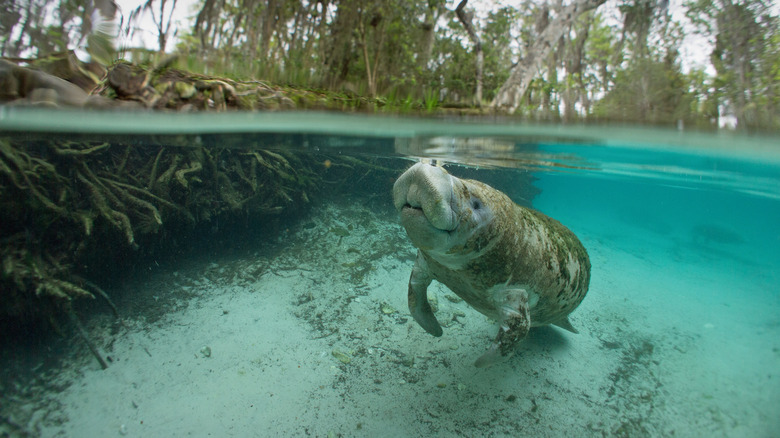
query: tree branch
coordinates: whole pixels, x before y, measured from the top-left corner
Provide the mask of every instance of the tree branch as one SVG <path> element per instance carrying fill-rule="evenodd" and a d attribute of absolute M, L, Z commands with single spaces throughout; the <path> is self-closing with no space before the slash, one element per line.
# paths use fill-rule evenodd
<path fill-rule="evenodd" d="M 542 32 L 536 41 L 529 49 L 526 57 L 519 62 L 512 70 L 509 77 L 499 90 L 491 104 L 493 108 L 504 107 L 513 113 L 519 106 L 521 100 L 532 80 L 536 75 L 543 62 L 554 48 L 557 42 L 576 17 L 605 3 L 606 0 L 579 0 L 562 8 Z"/>

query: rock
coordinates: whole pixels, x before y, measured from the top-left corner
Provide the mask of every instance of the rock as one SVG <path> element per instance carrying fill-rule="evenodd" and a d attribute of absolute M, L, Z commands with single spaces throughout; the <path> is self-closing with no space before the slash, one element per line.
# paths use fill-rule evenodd
<path fill-rule="evenodd" d="M 99 83 L 101 79 L 106 73 L 106 68 L 94 61 L 86 63 L 79 60 L 73 51 L 54 53 L 43 58 L 37 59 L 34 63 L 33 68 L 40 71 L 62 79 L 77 86 L 88 93 L 94 89 Z"/>
<path fill-rule="evenodd" d="M 49 106 L 84 106 L 88 99 L 88 94 L 72 83 L 46 73 L 19 66 L 4 60 L 0 60 L 0 102 L 20 101 L 24 103 Z"/>
<path fill-rule="evenodd" d="M 344 364 L 348 364 L 352 361 L 351 360 L 350 356 L 338 350 L 333 350 L 331 355 Z"/>
<path fill-rule="evenodd" d="M 123 98 L 140 96 L 147 85 L 149 80 L 148 73 L 139 67 L 124 63 L 114 65 L 108 73 L 108 82 L 112 89 L 116 92 L 118 96 Z"/>
<path fill-rule="evenodd" d="M 385 302 L 382 302 L 380 308 L 382 312 L 383 313 L 389 315 L 397 312 L 397 310 Z"/>
<path fill-rule="evenodd" d="M 194 85 L 184 82 L 176 82 L 174 86 L 176 92 L 179 97 L 183 99 L 189 99 L 193 97 L 197 93 L 197 89 Z"/>

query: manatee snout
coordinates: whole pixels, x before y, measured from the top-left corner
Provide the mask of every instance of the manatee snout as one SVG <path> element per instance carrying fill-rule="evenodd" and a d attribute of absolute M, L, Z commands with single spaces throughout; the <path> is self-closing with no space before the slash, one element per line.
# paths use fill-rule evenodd
<path fill-rule="evenodd" d="M 404 226 L 408 229 L 407 222 L 414 226 L 420 226 L 416 222 L 424 219 L 433 227 L 439 230 L 448 231 L 454 230 L 457 225 L 457 217 L 452 207 L 455 180 L 442 168 L 421 163 L 417 163 L 400 176 L 393 186 L 393 197 L 395 208 L 400 212 Z"/>

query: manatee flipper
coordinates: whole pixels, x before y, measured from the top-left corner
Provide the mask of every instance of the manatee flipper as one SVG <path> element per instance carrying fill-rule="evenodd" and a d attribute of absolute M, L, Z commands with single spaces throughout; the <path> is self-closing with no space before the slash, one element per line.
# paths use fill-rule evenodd
<path fill-rule="evenodd" d="M 573 327 L 573 326 L 568 318 L 568 316 L 567 316 L 562 319 L 558 321 L 552 323 L 552 324 L 569 331 L 576 334 L 580 333 Z"/>
<path fill-rule="evenodd" d="M 410 312 L 417 323 L 427 332 L 434 336 L 438 337 L 442 336 L 443 331 L 432 310 L 427 298 L 427 289 L 432 281 L 432 277 L 428 269 L 427 264 L 418 250 L 417 258 L 409 280 L 408 297 L 408 304 Z"/>
<path fill-rule="evenodd" d="M 504 289 L 499 291 L 494 295 L 494 299 L 501 312 L 498 335 L 488 351 L 479 358 L 474 365 L 479 368 L 487 367 L 508 358 L 515 352 L 518 345 L 526 336 L 530 329 L 530 312 L 528 302 L 528 293 L 523 289 Z"/>

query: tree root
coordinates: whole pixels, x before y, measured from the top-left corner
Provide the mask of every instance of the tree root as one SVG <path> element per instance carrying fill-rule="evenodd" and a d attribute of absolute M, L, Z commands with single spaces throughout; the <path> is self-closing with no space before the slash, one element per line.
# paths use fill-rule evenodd
<path fill-rule="evenodd" d="M 33 254 L 26 248 L 15 248 L 14 241 L 25 241 L 25 236 L 21 233 L 3 242 L 3 246 L 0 252 L 2 256 L 3 277 L 11 280 L 21 290 L 34 289 L 36 297 L 44 296 L 66 301 L 76 298 L 95 298 L 91 293 L 73 283 L 57 278 L 57 276 L 66 274 L 67 268 L 60 264 L 50 256 L 46 262 L 40 254 Z"/>
<path fill-rule="evenodd" d="M 74 279 L 79 281 L 94 291 L 103 298 L 112 310 L 112 312 L 117 319 L 123 327 L 126 327 L 123 320 L 120 315 L 117 307 L 106 292 L 95 284 L 89 281 L 78 276 L 74 275 Z"/>
<path fill-rule="evenodd" d="M 109 180 L 105 178 L 101 178 L 102 181 L 110 184 L 120 197 L 131 205 L 149 211 L 154 222 L 158 226 L 162 225 L 162 218 L 157 208 L 149 202 L 134 196 L 120 186 L 114 184 Z M 156 232 L 156 226 L 154 230 Z"/>
<path fill-rule="evenodd" d="M 67 215 L 66 210 L 62 207 L 57 205 L 41 192 L 37 185 L 31 181 L 28 174 L 35 174 L 35 167 L 32 163 L 39 165 L 44 164 L 56 179 L 64 180 L 54 169 L 51 165 L 40 159 L 34 159 L 25 153 L 12 148 L 9 142 L 4 141 L 0 141 L 0 153 L 13 163 L 17 170 L 14 170 L 0 158 L 0 171 L 6 174 L 14 185 L 19 189 L 23 191 L 28 190 L 44 207 L 61 215 Z M 18 180 L 17 175 L 21 176 L 24 181 L 23 183 Z"/>
<path fill-rule="evenodd" d="M 130 154 L 132 149 L 129 145 L 125 147 L 125 152 L 118 166 L 116 166 L 116 170 L 115 174 L 117 175 L 121 175 L 125 170 L 128 161 L 130 157 Z"/>
<path fill-rule="evenodd" d="M 110 179 L 106 177 L 101 177 L 102 181 L 112 186 L 117 190 L 121 190 L 125 196 L 131 196 L 136 200 L 140 201 L 140 205 L 144 205 L 144 207 L 152 212 L 152 218 L 159 226 L 163 223 L 158 209 L 151 203 L 137 197 L 144 196 L 164 206 L 176 211 L 185 217 L 189 222 L 194 223 L 195 219 L 188 210 L 178 205 L 152 193 L 147 189 L 140 188 L 135 186 Z M 130 192 L 136 193 L 138 196 L 130 195 Z"/>
<path fill-rule="evenodd" d="M 161 147 L 156 156 L 153 162 L 147 186 L 147 190 L 151 190 L 154 186 L 155 181 L 157 177 L 158 166 L 161 158 L 166 148 Z"/>
<path fill-rule="evenodd" d="M 178 164 L 181 159 L 181 155 L 175 155 L 173 158 L 171 163 L 167 170 L 160 175 L 156 182 L 157 185 L 167 185 L 176 170 Z"/>
<path fill-rule="evenodd" d="M 72 308 L 71 303 L 67 302 L 63 307 L 65 312 L 76 328 L 80 336 L 100 364 L 103 371 L 109 367 L 107 363 L 90 339 L 86 331 Z"/>
<path fill-rule="evenodd" d="M 46 295 L 65 300 L 69 300 L 73 298 L 83 297 L 94 298 L 92 294 L 80 287 L 72 283 L 62 280 L 54 278 L 43 278 L 36 289 L 36 293 L 39 297 L 43 291 Z"/>
<path fill-rule="evenodd" d="M 89 339 L 71 304 L 74 299 L 102 297 L 119 319 L 118 309 L 103 290 L 72 272 L 74 265 L 95 272 L 109 264 L 91 250 L 105 251 L 111 256 L 125 255 L 125 242 L 133 248 L 149 243 L 149 253 L 171 249 L 197 225 L 223 215 L 228 219 L 260 219 L 287 212 L 288 208 L 301 206 L 308 198 L 304 190 L 312 192 L 321 186 L 321 165 L 311 157 L 299 157 L 293 153 L 222 148 L 160 146 L 153 148 L 138 148 L 125 144 L 44 140 L 17 140 L 0 138 L 0 207 L 5 209 L 0 222 L 0 311 L 19 316 L 37 313 L 48 317 L 54 308 L 67 314 L 103 368 L 108 365 Z M 163 230 L 157 241 L 140 237 Z M 109 243 L 101 248 L 98 239 L 107 238 Z M 185 220 L 192 228 L 175 226 Z"/>
<path fill-rule="evenodd" d="M 96 185 L 79 172 L 77 170 L 77 178 L 86 185 L 90 193 L 93 206 L 97 209 L 99 213 L 118 229 L 124 232 L 129 244 L 133 244 L 135 240 L 131 224 L 128 216 L 121 212 L 111 209 L 108 205 L 104 191 L 99 189 Z"/>
<path fill-rule="evenodd" d="M 81 156 L 88 155 L 92 153 L 100 151 L 109 147 L 111 145 L 106 142 L 89 148 L 81 149 L 76 149 L 67 147 L 63 148 L 58 147 L 52 143 L 52 147 L 58 155 L 69 156 Z M 67 144 L 76 144 L 71 142 L 67 142 Z"/>
<path fill-rule="evenodd" d="M 176 179 L 184 188 L 188 188 L 188 182 L 185 177 L 186 174 L 202 170 L 202 165 L 199 161 L 195 161 L 190 163 L 190 167 L 188 168 L 179 170 L 175 172 Z"/>

